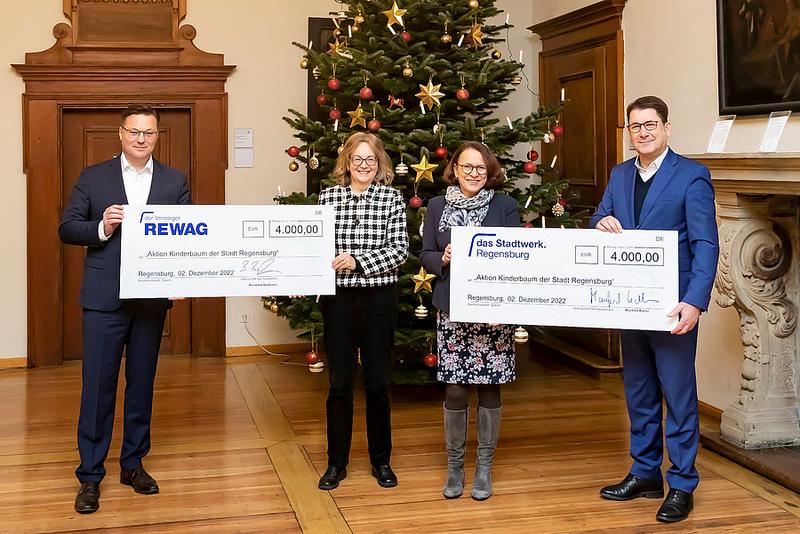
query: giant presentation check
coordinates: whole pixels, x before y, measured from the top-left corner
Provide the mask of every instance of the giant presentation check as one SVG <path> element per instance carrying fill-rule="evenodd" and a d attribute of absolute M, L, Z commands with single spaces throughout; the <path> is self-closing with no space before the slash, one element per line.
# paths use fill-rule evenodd
<path fill-rule="evenodd" d="M 677 231 L 626 230 L 620 234 L 605 233 L 598 230 L 454 227 L 452 231 L 451 304 L 450 319 L 454 321 L 559 326 L 610 328 L 665 331 L 674 328 L 678 320 L 666 316 L 678 302 L 678 272 Z"/>
<path fill-rule="evenodd" d="M 335 290 L 335 272 L 330 266 L 335 254 L 333 208 L 329 206 L 232 206 L 146 205 L 124 207 L 120 278 L 120 298 L 247 296 L 303 294 L 333 294 Z"/>

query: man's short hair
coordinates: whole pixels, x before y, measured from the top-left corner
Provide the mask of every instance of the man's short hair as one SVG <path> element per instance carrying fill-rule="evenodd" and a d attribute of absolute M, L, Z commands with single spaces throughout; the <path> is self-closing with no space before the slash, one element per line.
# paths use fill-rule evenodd
<path fill-rule="evenodd" d="M 668 121 L 668 114 L 669 112 L 667 104 L 659 97 L 650 95 L 640 97 L 628 105 L 626 113 L 627 120 L 630 121 L 630 115 L 633 110 L 638 110 L 651 109 L 655 110 L 661 120 L 665 125 Z"/>
<path fill-rule="evenodd" d="M 134 115 L 146 115 L 155 117 L 158 124 L 160 118 L 158 113 L 155 109 L 150 106 L 146 105 L 130 105 L 121 112 L 121 125 L 123 125 L 128 117 Z"/>

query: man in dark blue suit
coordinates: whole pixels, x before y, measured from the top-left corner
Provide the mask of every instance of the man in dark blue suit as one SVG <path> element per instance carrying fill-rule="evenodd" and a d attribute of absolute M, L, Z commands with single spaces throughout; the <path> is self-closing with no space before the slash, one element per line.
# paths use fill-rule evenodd
<path fill-rule="evenodd" d="M 614 500 L 628 500 L 639 497 L 660 498 L 664 496 L 661 468 L 663 453 L 662 420 L 662 398 L 666 401 L 666 445 L 672 465 L 665 475 L 670 489 L 656 516 L 659 521 L 674 522 L 685 519 L 693 508 L 693 493 L 699 482 L 695 462 L 699 441 L 698 405 L 695 366 L 698 318 L 707 309 L 715 276 L 719 249 L 713 189 L 707 168 L 672 151 L 667 144 L 671 132 L 667 105 L 657 96 L 644 96 L 631 103 L 627 110 L 628 128 L 633 146 L 638 156 L 614 167 L 602 200 L 589 224 L 601 231 L 619 233 L 625 229 L 678 230 L 679 301 L 669 315 L 678 318 L 677 326 L 670 332 L 646 331 L 623 331 L 621 336 L 624 365 L 624 385 L 630 424 L 630 452 L 634 464 L 622 482 L 605 487 L 599 492 L 603 498 Z"/>
<path fill-rule="evenodd" d="M 126 353 L 123 443 L 120 458 L 120 481 L 142 494 L 153 494 L 159 491 L 157 483 L 142 467 L 142 458 L 149 452 L 154 380 L 165 315 L 171 304 L 167 299 L 119 299 L 121 224 L 126 204 L 189 204 L 190 196 L 185 175 L 154 160 L 152 155 L 158 136 L 158 113 L 149 106 L 131 106 L 122 112 L 119 130 L 122 152 L 119 156 L 84 169 L 75 186 L 63 214 L 58 234 L 64 243 L 86 247 L 80 303 L 83 309 L 83 348 L 81 405 L 78 426 L 78 444 L 81 462 L 76 471 L 81 486 L 75 501 L 75 510 L 80 513 L 93 513 L 99 508 L 99 484 L 105 475 L 104 462 L 108 453 L 113 430 L 117 384 L 123 349 Z"/>

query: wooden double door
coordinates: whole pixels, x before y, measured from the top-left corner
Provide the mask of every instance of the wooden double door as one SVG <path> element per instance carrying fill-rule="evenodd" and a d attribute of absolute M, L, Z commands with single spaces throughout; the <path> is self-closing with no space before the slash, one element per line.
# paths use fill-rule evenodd
<path fill-rule="evenodd" d="M 118 134 L 120 109 L 64 109 L 62 116 L 61 174 L 63 178 L 61 192 L 61 206 L 65 206 L 83 168 L 106 160 L 120 153 L 121 146 Z M 82 311 L 79 305 L 79 297 L 83 273 L 84 247 L 62 245 L 63 304 L 62 308 L 63 360 L 78 360 L 82 358 Z M 167 109 L 158 111 L 160 115 L 158 140 L 153 155 L 157 160 L 186 174 L 192 188 L 191 165 L 192 144 L 191 133 L 191 112 L 186 109 Z M 188 354 L 192 352 L 191 339 L 191 299 L 176 301 L 167 315 L 161 345 L 161 354 Z"/>

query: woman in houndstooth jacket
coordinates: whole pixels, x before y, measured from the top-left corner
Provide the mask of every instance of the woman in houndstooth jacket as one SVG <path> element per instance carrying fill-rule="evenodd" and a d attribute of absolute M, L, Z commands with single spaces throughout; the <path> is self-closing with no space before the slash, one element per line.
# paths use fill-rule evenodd
<path fill-rule="evenodd" d="M 365 391 L 368 446 L 373 475 L 384 488 L 397 486 L 397 478 L 390 466 L 391 444 L 390 406 L 388 392 L 391 348 L 393 344 L 397 300 L 396 285 L 399 266 L 406 260 L 408 252 L 405 205 L 401 192 L 389 186 L 393 177 L 391 162 L 379 138 L 372 134 L 358 132 L 348 138 L 337 160 L 333 175 L 340 183 L 321 192 L 318 204 L 334 205 L 336 254 L 331 267 L 336 270 L 336 295 L 322 297 L 320 301 L 323 317 L 330 386 L 326 407 L 327 415 L 328 467 L 318 483 L 320 489 L 332 490 L 345 478 L 352 436 L 353 414 L 353 386 L 359 349 Z"/>

